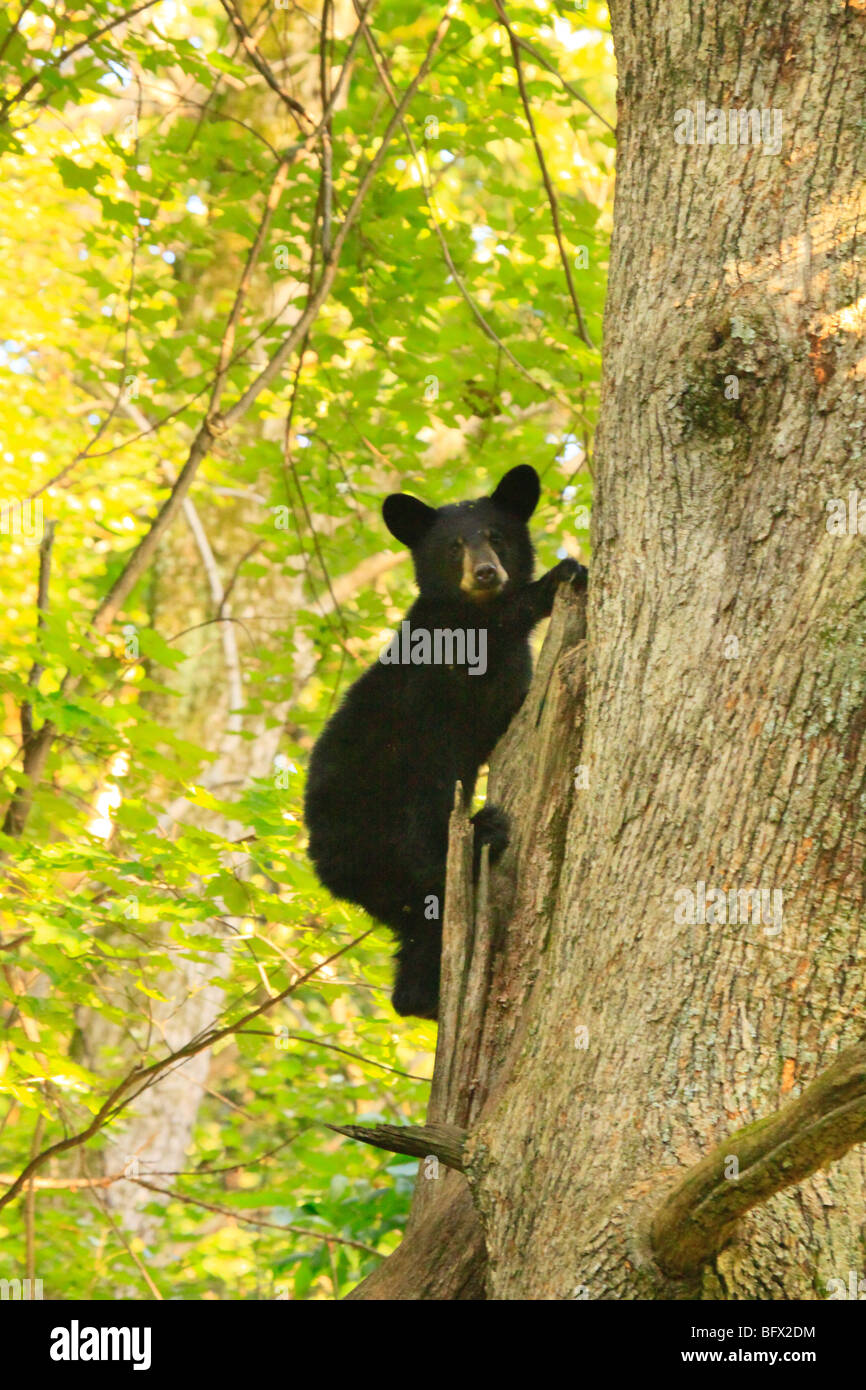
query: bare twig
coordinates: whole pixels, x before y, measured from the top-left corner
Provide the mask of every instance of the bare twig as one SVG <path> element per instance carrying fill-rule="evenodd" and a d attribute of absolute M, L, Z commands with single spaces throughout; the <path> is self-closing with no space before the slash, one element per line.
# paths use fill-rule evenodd
<path fill-rule="evenodd" d="M 284 90 L 278 81 L 266 59 L 262 55 L 255 41 L 232 0 L 221 0 L 222 5 L 250 60 L 269 86 L 286 106 L 291 113 L 302 132 L 308 133 L 315 124 L 301 103 Z"/>
<path fill-rule="evenodd" d="M 327 262 L 330 252 L 333 191 L 331 124 L 329 109 L 329 28 L 332 17 L 331 0 L 323 0 L 319 52 L 320 101 L 324 113 L 321 125 L 322 216 L 321 241 L 323 260 Z"/>
<path fill-rule="evenodd" d="M 32 6 L 35 0 L 24 0 L 15 21 L 10 26 L 0 46 L 0 59 L 2 59 L 10 42 L 18 32 L 21 21 L 25 15 Z"/>
<path fill-rule="evenodd" d="M 36 1243 L 35 1232 L 36 1194 L 33 1178 L 28 1185 L 25 1201 L 25 1277 L 32 1282 L 35 1278 L 36 1264 Z M 31 1145 L 31 1158 L 38 1152 L 44 1128 L 44 1116 L 40 1114 L 37 1118 Z"/>
<path fill-rule="evenodd" d="M 285 184 L 290 162 L 285 156 L 279 164 L 267 197 L 265 208 L 254 241 L 250 248 L 226 327 L 220 350 L 218 365 L 210 402 L 210 412 L 215 413 L 219 409 L 232 356 L 236 331 L 253 273 L 257 264 L 267 234 Z"/>
<path fill-rule="evenodd" d="M 353 199 L 335 237 L 317 287 L 310 293 L 304 310 L 266 366 L 223 416 L 219 412 L 220 396 L 213 390 L 210 408 L 195 437 L 178 480 L 147 531 L 96 610 L 91 626 L 96 635 L 105 635 L 123 603 L 149 565 L 158 544 L 181 507 L 202 462 L 215 440 L 242 417 L 264 389 L 276 378 L 298 344 L 302 342 L 329 293 L 337 273 L 341 252 L 407 107 L 433 63 L 451 23 L 450 12 L 444 13 L 422 62 L 395 109 L 375 153 L 361 177 Z M 54 724 L 47 719 L 24 753 L 21 781 L 13 794 L 3 824 L 4 833 L 15 837 L 22 835 L 32 804 L 34 790 L 42 777 L 56 731 Z M 70 695 L 77 687 L 81 677 L 68 670 L 61 684 L 61 694 Z M 233 335 L 239 295 L 225 332 Z M 277 170 L 276 179 L 290 160 L 287 155 Z M 273 208 L 266 207 L 264 217 L 269 220 Z M 248 278 L 250 259 L 243 275 Z"/>
<path fill-rule="evenodd" d="M 0 123 L 6 119 L 11 109 L 21 101 L 36 86 L 42 83 L 46 73 L 57 70 L 79 51 L 91 45 L 110 31 L 157 4 L 160 0 L 144 0 L 144 2 L 126 13 L 118 15 L 68 49 L 63 51 L 52 61 L 47 63 L 29 78 L 8 98 L 0 106 Z"/>
<path fill-rule="evenodd" d="M 88 1196 L 111 1227 L 115 1235 L 138 1270 L 152 1295 L 158 1301 L 163 1301 L 163 1294 L 152 1277 L 144 1262 L 111 1211 L 101 1192 L 97 1190 L 98 1184 L 92 1183 L 85 1190 Z"/>
<path fill-rule="evenodd" d="M 575 414 L 588 428 L 592 428 L 585 416 L 574 408 L 574 404 L 537 379 L 518 359 L 488 321 L 467 286 L 455 263 L 433 201 L 433 194 L 426 175 L 423 159 L 406 122 L 402 120 L 401 128 L 413 157 L 433 227 L 449 272 L 457 289 L 484 335 L 493 342 L 512 366 L 541 393 L 552 398 Z M 374 36 L 366 23 L 356 0 L 355 7 L 368 49 L 380 80 L 392 103 L 396 106 L 397 98 L 387 65 Z"/>
<path fill-rule="evenodd" d="M 175 1190 L 163 1188 L 142 1179 L 132 1179 L 138 1186 L 161 1194 L 170 1198 L 256 1227 L 272 1229 L 316 1240 L 327 1245 L 337 1244 L 357 1249 L 383 1258 L 383 1253 L 372 1246 L 348 1238 L 325 1232 L 319 1232 L 289 1224 L 281 1223 L 251 1216 L 245 1211 L 238 1211 L 183 1194 Z"/>
<path fill-rule="evenodd" d="M 338 1053 L 367 1066 L 372 1066 L 396 1075 L 417 1081 L 426 1082 L 429 1078 L 404 1071 L 349 1049 L 304 1034 L 290 1032 L 284 1036 L 289 1039 Z M 242 1030 L 242 1036 L 253 1035 L 265 1036 L 273 1038 L 274 1034 L 266 1030 L 259 1030 Z"/>
<path fill-rule="evenodd" d="M 259 375 L 225 415 L 225 425 L 230 425 L 247 412 L 249 406 L 280 372 L 285 362 L 305 335 L 330 290 L 337 271 L 339 258 L 346 240 L 360 212 L 372 182 L 386 155 L 392 139 L 413 96 L 429 70 L 443 42 L 451 21 L 451 15 L 446 11 L 438 25 L 426 54 L 414 77 L 405 90 L 383 133 L 379 146 L 360 179 L 355 195 L 337 232 L 319 284 L 299 319 L 284 342 Z"/>
<path fill-rule="evenodd" d="M 225 331 L 209 410 L 194 439 L 186 462 L 168 497 L 95 612 L 91 625 L 93 632 L 102 636 L 107 632 L 123 603 L 149 565 L 158 544 L 184 502 L 200 465 L 214 440 L 226 430 L 218 411 L 226 376 L 231 344 L 252 273 L 276 205 L 273 189 L 282 190 L 288 165 L 284 159 L 278 166 L 254 242 L 247 259 Z M 22 761 L 23 777 L 12 796 L 3 823 L 3 832 L 15 838 L 22 834 L 30 812 L 35 788 L 41 779 L 56 732 L 54 722 L 47 720 L 24 746 Z M 80 682 L 81 676 L 68 670 L 60 686 L 61 695 L 72 694 Z"/>
<path fill-rule="evenodd" d="M 576 316 L 579 336 L 588 347 L 594 348 L 594 344 L 587 330 L 576 292 L 570 262 L 562 236 L 558 202 L 538 135 L 526 87 L 520 55 L 520 45 L 507 17 L 503 0 L 495 0 L 497 13 L 508 34 L 517 81 L 525 116 L 530 132 L 551 212 L 552 223 L 571 300 Z"/>
<path fill-rule="evenodd" d="M 522 49 L 540 65 L 556 77 L 567 92 L 586 107 L 610 131 L 615 134 L 615 129 L 607 120 L 574 85 L 564 78 L 552 62 L 541 52 L 526 40 L 515 33 L 513 36 L 518 45 Z"/>
<path fill-rule="evenodd" d="M 246 1024 L 268 1012 L 328 965 L 364 940 L 375 929 L 371 927 L 296 979 L 282 991 L 249 1010 L 233 1023 L 204 1029 L 186 1044 L 158 1061 L 134 1067 L 110 1092 L 89 1123 L 84 1129 L 52 1144 L 31 1159 L 15 1180 L 0 1197 L 0 1209 L 14 1200 L 33 1174 L 50 1158 L 77 1148 L 84 1144 L 131 1104 L 142 1092 L 155 1084 L 161 1077 L 222 1039 L 243 1029 Z"/>

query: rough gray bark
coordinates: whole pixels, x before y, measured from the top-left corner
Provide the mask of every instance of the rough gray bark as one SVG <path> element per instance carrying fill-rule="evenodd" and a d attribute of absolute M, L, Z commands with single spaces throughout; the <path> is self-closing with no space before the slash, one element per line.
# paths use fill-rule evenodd
<path fill-rule="evenodd" d="M 820 1299 L 829 1278 L 863 1270 L 866 1193 L 864 1149 L 826 1143 L 812 1177 L 778 1171 L 755 1208 L 721 1231 L 698 1264 L 661 1251 L 652 1229 L 667 1198 L 710 1153 L 753 1161 L 743 1127 L 775 1115 L 863 1034 L 866 789 L 866 666 L 863 637 L 866 567 L 863 536 L 829 533 L 827 500 L 866 493 L 863 263 L 857 244 L 866 211 L 865 10 L 859 2 L 782 12 L 771 2 L 650 6 L 624 0 L 611 6 L 619 76 L 618 180 L 606 323 L 603 416 L 599 432 L 582 743 L 580 696 L 567 688 L 582 649 L 558 659 L 549 758 L 537 722 L 552 718 L 536 687 L 507 742 L 517 846 L 493 877 L 492 964 L 472 1088 L 449 1090 L 455 1033 L 439 1049 L 432 1116 L 467 1128 L 466 1173 L 420 1195 L 402 1250 L 355 1292 L 355 1297 L 460 1297 L 457 1252 L 444 1240 L 431 1256 L 429 1232 L 450 1199 L 489 1298 Z M 782 110 L 783 148 L 675 143 L 675 111 L 710 107 Z M 781 890 L 783 924 L 680 921 L 678 890 Z M 574 762 L 588 767 L 589 788 L 573 789 Z M 465 1218 L 467 1191 L 479 1222 Z"/>

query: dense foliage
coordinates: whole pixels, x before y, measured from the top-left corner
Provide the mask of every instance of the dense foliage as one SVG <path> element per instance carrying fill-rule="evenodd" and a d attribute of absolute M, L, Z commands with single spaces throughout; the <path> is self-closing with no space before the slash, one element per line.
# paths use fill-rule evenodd
<path fill-rule="evenodd" d="M 388 1004 L 389 937 L 320 890 L 305 859 L 301 804 L 305 757 L 334 700 L 374 655 L 411 598 L 411 573 L 378 519 L 381 496 L 401 486 L 437 503 L 480 493 L 514 461 L 534 463 L 546 487 L 536 523 L 541 562 L 586 551 L 605 268 L 612 202 L 614 82 L 606 12 L 600 4 L 453 4 L 428 71 L 387 135 L 394 110 L 442 28 L 443 8 L 391 0 L 368 6 L 165 0 L 149 4 L 12 0 L 0 21 L 3 203 L 0 207 L 3 402 L 0 417 L 3 878 L 0 926 L 0 1170 L 8 1187 L 50 1145 L 72 1142 L 34 1167 L 0 1211 L 1 1277 L 40 1276 L 47 1297 L 339 1297 L 398 1242 L 416 1167 L 339 1139 L 322 1124 L 421 1118 L 432 1066 L 433 1027 L 395 1019 Z M 148 1084 L 155 1105 L 172 1050 L 205 1046 L 185 1010 L 204 989 L 217 1037 L 182 1165 L 167 1174 L 133 1151 L 115 1180 L 136 1092 Z M 121 1189 L 146 1209 L 139 1229 L 116 1204 Z"/>

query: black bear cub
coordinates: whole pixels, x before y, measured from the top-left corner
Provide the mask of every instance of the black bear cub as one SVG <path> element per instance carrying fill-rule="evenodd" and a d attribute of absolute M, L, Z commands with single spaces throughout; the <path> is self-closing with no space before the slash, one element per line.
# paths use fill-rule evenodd
<path fill-rule="evenodd" d="M 539 500 L 540 483 L 534 468 L 523 464 L 506 473 L 491 496 L 436 509 L 409 495 L 392 494 L 383 503 L 383 517 L 390 532 L 411 550 L 419 594 L 392 642 L 352 687 L 316 743 L 310 761 L 305 803 L 310 856 L 321 881 L 336 897 L 358 904 L 398 937 L 396 982 L 391 1000 L 398 1014 L 437 1018 L 448 826 L 458 779 L 469 805 L 478 773 L 524 700 L 531 678 L 530 633 L 539 620 L 550 614 L 558 583 L 585 584 L 587 571 L 569 558 L 532 583 L 534 553 L 527 523 Z M 507 817 L 487 805 L 474 816 L 476 872 L 484 842 L 494 863 L 508 843 Z"/>

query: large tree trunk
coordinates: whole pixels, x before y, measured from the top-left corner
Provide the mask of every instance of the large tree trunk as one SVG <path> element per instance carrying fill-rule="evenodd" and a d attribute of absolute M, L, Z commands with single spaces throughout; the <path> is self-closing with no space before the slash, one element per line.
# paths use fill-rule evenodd
<path fill-rule="evenodd" d="M 866 554 L 861 536 L 831 534 L 827 501 L 866 487 L 864 456 L 866 278 L 856 250 L 866 208 L 864 5 L 805 6 L 782 20 L 777 2 L 650 6 L 623 0 L 611 6 L 620 84 L 618 180 L 606 323 L 605 393 L 599 441 L 583 708 L 583 651 L 559 610 L 529 702 L 498 753 L 491 793 L 511 806 L 517 837 L 474 919 L 460 866 L 465 829 L 457 824 L 446 908 L 446 995 L 430 1118 L 466 1132 L 460 1176 L 424 1183 L 404 1245 L 355 1297 L 630 1298 L 784 1299 L 825 1297 L 827 1279 L 862 1269 L 866 1194 L 864 1158 L 864 1021 L 864 834 L 866 830 Z M 677 143 L 675 111 L 709 107 L 782 111 L 782 148 Z M 700 913 L 700 886 L 782 893 L 783 921 L 686 921 L 689 889 Z M 430 1240 L 451 1207 L 460 1239 Z M 778 1119 L 743 1137 L 738 1131 L 794 1102 Z M 589 787 L 574 786 L 576 763 L 587 769 Z M 459 973 L 466 950 L 479 965 Z"/>

